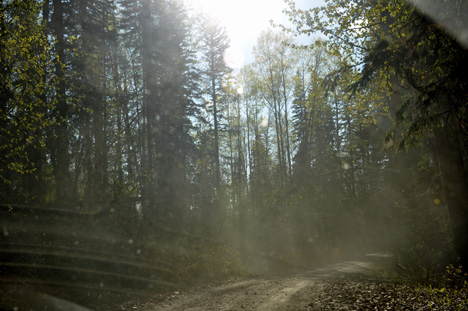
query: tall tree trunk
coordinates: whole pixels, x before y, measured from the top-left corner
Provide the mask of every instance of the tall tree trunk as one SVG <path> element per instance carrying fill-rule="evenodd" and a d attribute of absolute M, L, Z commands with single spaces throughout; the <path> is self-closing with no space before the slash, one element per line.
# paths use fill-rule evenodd
<path fill-rule="evenodd" d="M 458 133 L 454 126 L 448 126 L 436 129 L 434 133 L 436 146 L 436 151 L 443 184 L 443 191 L 450 218 L 453 235 L 455 249 L 459 258 L 464 271 L 468 271 L 468 187 Z"/>
<path fill-rule="evenodd" d="M 118 138 L 116 146 L 116 157 L 117 183 L 118 183 L 114 190 L 114 199 L 121 197 L 124 191 L 123 184 L 124 186 L 123 150 L 124 149 L 123 145 L 127 140 L 122 137 L 128 135 L 126 126 L 123 115 L 127 112 L 124 111 L 124 106 L 126 106 L 124 95 L 121 85 L 121 78 L 119 73 L 119 69 L 116 57 L 114 54 L 111 54 L 111 62 L 112 66 L 114 87 L 116 88 L 116 94 L 118 106 L 117 109 L 117 136 Z M 128 179 L 130 183 L 133 182 L 132 166 L 130 165 L 132 160 L 131 154 L 131 150 L 127 147 L 127 156 L 128 170 L 127 168 Z M 114 28 L 115 26 L 115 18 L 114 20 Z M 121 124 L 124 123 L 125 125 Z"/>
<path fill-rule="evenodd" d="M 220 176 L 220 170 L 219 147 L 219 143 L 218 126 L 217 103 L 216 80 L 213 73 L 211 78 L 212 90 L 212 94 L 211 94 L 213 103 L 213 107 L 214 129 L 214 140 L 215 156 L 214 154 L 215 160 L 215 180 L 216 189 L 217 193 L 219 190 L 221 177 Z"/>
<path fill-rule="evenodd" d="M 108 181 L 107 174 L 107 167 L 108 163 L 107 158 L 107 143 L 106 139 L 107 135 L 106 131 L 107 125 L 106 127 L 107 114 L 105 94 L 106 84 L 105 77 L 101 77 L 95 68 L 92 79 L 94 85 L 96 85 L 96 94 L 92 97 L 95 102 L 95 115 L 93 119 L 93 133 L 95 136 L 95 161 L 96 165 L 95 170 L 95 177 L 94 175 L 96 189 L 95 198 L 99 201 L 95 203 L 103 203 L 103 200 L 107 200 L 107 185 Z M 100 65 L 105 68 L 104 64 L 97 63 L 96 66 Z"/>
<path fill-rule="evenodd" d="M 68 117 L 69 112 L 66 97 L 66 86 L 64 69 L 63 68 L 65 59 L 64 16 L 63 6 L 61 0 L 53 0 L 54 11 L 51 26 L 56 37 L 55 51 L 56 55 L 55 62 L 55 73 L 58 81 L 56 87 L 57 106 L 56 107 L 58 123 L 56 127 L 55 154 L 56 197 L 56 201 L 65 202 L 71 199 L 72 188 L 69 170 L 70 164 L 69 148 Z"/>
<path fill-rule="evenodd" d="M 284 67 L 284 65 L 282 62 L 282 76 L 283 96 L 284 104 L 285 116 L 286 146 L 285 145 L 288 164 L 288 175 L 291 176 L 292 172 L 292 164 L 291 160 L 290 143 L 289 130 L 288 109 L 287 90 L 286 75 Z"/>
<path fill-rule="evenodd" d="M 248 176 L 251 177 L 252 173 L 252 160 L 251 151 L 250 132 L 250 116 L 249 105 L 247 101 L 245 105 L 247 128 L 247 147 L 248 167 Z"/>
<path fill-rule="evenodd" d="M 156 130 L 154 126 L 154 121 L 156 117 L 163 117 L 161 116 L 156 116 L 157 113 L 154 100 L 155 99 L 154 70 L 154 66 L 152 65 L 151 32 L 153 21 L 151 10 L 151 0 L 142 0 L 142 51 L 143 85 L 143 100 L 142 111 L 144 115 L 144 121 L 146 126 L 144 128 L 144 136 L 142 148 L 146 148 L 146 153 L 142 154 L 143 174 L 144 174 L 142 192 L 144 220 L 148 226 L 151 226 L 152 219 L 154 218 L 154 204 L 155 200 L 154 193 L 154 176 L 153 172 L 154 166 L 153 162 L 155 137 L 154 132 Z"/>

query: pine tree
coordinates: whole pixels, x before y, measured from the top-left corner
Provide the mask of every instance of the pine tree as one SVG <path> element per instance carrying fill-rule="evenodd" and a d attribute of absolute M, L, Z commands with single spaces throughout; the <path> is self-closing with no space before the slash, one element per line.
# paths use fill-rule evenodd
<path fill-rule="evenodd" d="M 225 96 L 224 86 L 227 76 L 231 73 L 232 69 L 227 66 L 224 58 L 230 43 L 225 29 L 221 26 L 220 22 L 209 16 L 202 15 L 200 19 L 201 46 L 201 50 L 203 62 L 202 74 L 204 89 L 206 96 L 207 105 L 212 106 L 212 110 L 214 142 L 214 154 L 216 183 L 216 190 L 220 192 L 221 178 L 220 149 L 219 137 L 220 135 L 220 106 L 222 103 L 221 99 Z"/>

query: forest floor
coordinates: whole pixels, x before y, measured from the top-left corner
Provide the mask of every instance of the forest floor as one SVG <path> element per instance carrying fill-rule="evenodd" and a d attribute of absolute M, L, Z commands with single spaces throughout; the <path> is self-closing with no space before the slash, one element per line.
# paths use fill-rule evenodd
<path fill-rule="evenodd" d="M 376 267 L 375 260 L 367 261 L 349 261 L 294 275 L 271 277 L 256 277 L 245 279 L 230 280 L 225 282 L 191 289 L 186 291 L 174 292 L 158 296 L 151 301 L 143 303 L 120 306 L 120 310 L 145 311 L 188 310 L 283 310 L 287 311 L 292 310 L 466 310 L 468 293 L 464 290 L 454 290 L 436 289 L 414 285 L 376 276 L 375 271 Z"/>

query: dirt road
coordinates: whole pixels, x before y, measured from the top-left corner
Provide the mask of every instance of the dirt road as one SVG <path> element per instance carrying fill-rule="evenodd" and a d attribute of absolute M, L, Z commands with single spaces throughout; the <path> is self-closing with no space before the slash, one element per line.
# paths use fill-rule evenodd
<path fill-rule="evenodd" d="M 337 280 L 344 279 L 351 274 L 362 273 L 372 268 L 372 262 L 344 262 L 323 268 L 287 277 L 264 278 L 264 277 L 232 282 L 218 286 L 201 289 L 196 289 L 183 293 L 175 292 L 159 302 L 146 304 L 138 307 L 138 311 L 182 310 L 257 310 L 349 310 L 349 306 L 331 298 L 330 292 L 323 290 L 329 287 L 331 280 L 335 285 Z"/>

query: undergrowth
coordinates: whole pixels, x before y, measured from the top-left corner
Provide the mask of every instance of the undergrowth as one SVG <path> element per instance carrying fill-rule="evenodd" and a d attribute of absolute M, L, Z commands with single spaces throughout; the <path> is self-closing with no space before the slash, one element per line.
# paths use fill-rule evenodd
<path fill-rule="evenodd" d="M 226 244 L 204 240 L 193 240 L 189 238 L 184 238 L 177 241 L 177 248 L 178 252 L 176 260 L 176 265 L 179 271 L 179 275 L 182 282 L 191 285 L 207 282 L 222 280 L 234 276 L 242 276 L 247 274 L 241 263 L 241 257 L 239 251 L 235 248 Z"/>

